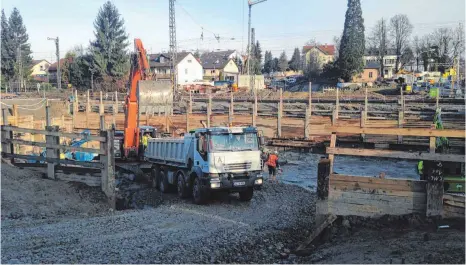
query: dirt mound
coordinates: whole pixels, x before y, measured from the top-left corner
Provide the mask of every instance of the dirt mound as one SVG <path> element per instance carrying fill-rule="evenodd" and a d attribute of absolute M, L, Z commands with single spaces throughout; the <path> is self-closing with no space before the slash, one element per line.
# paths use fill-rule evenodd
<path fill-rule="evenodd" d="M 88 216 L 108 211 L 105 196 L 98 188 L 93 188 L 77 183 L 69 183 L 47 179 L 43 178 L 45 170 L 41 168 L 39 169 L 20 169 L 9 164 L 1 163 L 1 197 L 2 201 L 1 214 L 1 219 L 45 219 L 50 217 L 67 216 Z"/>

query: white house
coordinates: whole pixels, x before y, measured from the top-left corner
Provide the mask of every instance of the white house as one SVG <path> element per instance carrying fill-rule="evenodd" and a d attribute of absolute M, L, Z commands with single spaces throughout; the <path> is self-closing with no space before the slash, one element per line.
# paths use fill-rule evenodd
<path fill-rule="evenodd" d="M 396 53 L 394 49 L 389 49 L 388 48 L 387 53 L 384 57 L 384 68 L 383 73 L 380 74 L 385 78 L 393 78 L 393 76 L 397 73 L 395 72 L 396 66 Z M 374 49 L 368 49 L 370 50 L 366 50 L 364 57 L 365 64 L 372 63 L 380 63 L 377 55 L 377 51 Z"/>
<path fill-rule="evenodd" d="M 177 77 L 178 85 L 184 85 L 193 83 L 196 80 L 202 80 L 203 76 L 203 70 L 202 66 L 198 60 L 194 57 L 192 53 L 188 52 L 179 52 L 177 56 L 175 65 L 177 73 Z M 156 79 L 169 79 L 171 71 L 170 70 L 170 65 L 171 57 L 169 53 L 162 53 L 158 54 L 149 54 L 149 62 L 152 73 L 154 73 Z"/>

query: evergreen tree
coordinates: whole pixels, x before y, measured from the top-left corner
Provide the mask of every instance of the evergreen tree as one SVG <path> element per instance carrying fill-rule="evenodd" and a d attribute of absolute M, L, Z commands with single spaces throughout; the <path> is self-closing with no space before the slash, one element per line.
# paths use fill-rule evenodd
<path fill-rule="evenodd" d="M 266 51 L 264 57 L 264 63 L 263 72 L 266 73 L 270 74 L 269 73 L 273 72 L 273 59 L 271 51 Z"/>
<path fill-rule="evenodd" d="M 2 8 L 1 17 L 1 65 L 2 83 L 2 87 L 5 82 L 13 78 L 14 74 L 14 69 L 15 59 L 12 47 L 12 42 L 11 31 L 10 33 L 8 22 L 3 9 Z"/>
<path fill-rule="evenodd" d="M 94 23 L 94 29 L 95 41 L 91 42 L 91 51 L 93 59 L 92 68 L 96 70 L 96 75 L 115 77 L 123 77 L 129 69 L 128 61 L 129 57 L 125 50 L 129 44 L 127 41 L 128 37 L 124 28 L 124 20 L 115 6 L 108 0 L 100 9 Z"/>
<path fill-rule="evenodd" d="M 271 66 L 272 72 L 280 71 L 279 70 L 279 66 L 278 68 L 279 61 L 280 60 L 276 57 L 275 56 L 272 62 L 272 68 Z"/>
<path fill-rule="evenodd" d="M 301 69 L 301 57 L 300 53 L 299 48 L 295 48 L 295 49 L 290 62 L 290 69 L 297 71 Z"/>
<path fill-rule="evenodd" d="M 15 76 L 19 81 L 21 77 L 23 81 L 27 80 L 31 72 L 31 67 L 32 61 L 30 45 L 28 42 L 28 36 L 26 28 L 23 23 L 23 21 L 18 9 L 14 8 L 9 18 L 8 26 L 11 39 L 11 43 L 12 57 L 15 62 L 14 66 L 15 72 L 14 70 Z"/>
<path fill-rule="evenodd" d="M 252 48 L 251 52 L 253 56 L 251 67 L 251 72 L 255 74 L 261 74 L 261 66 L 262 56 L 262 52 L 259 41 L 257 41 L 256 44 L 253 45 Z"/>
<path fill-rule="evenodd" d="M 349 81 L 354 75 L 362 72 L 364 67 L 364 61 L 363 59 L 365 47 L 364 24 L 360 2 L 360 0 L 348 0 L 348 8 L 346 14 L 343 34 L 341 40 L 338 63 L 342 74 L 342 78 L 346 81 Z"/>
<path fill-rule="evenodd" d="M 286 71 L 288 68 L 288 60 L 285 51 L 283 51 L 280 56 L 278 60 L 278 71 Z"/>

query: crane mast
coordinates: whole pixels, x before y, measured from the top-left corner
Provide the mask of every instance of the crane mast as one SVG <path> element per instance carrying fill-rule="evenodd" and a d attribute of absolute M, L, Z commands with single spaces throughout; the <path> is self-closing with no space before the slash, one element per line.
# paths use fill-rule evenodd
<path fill-rule="evenodd" d="M 177 71 L 176 67 L 177 57 L 177 53 L 176 30 L 175 7 L 174 5 L 176 0 L 169 0 L 169 45 L 170 51 L 169 49 L 171 59 L 170 64 L 170 71 L 172 87 L 173 94 L 176 90 L 177 86 Z"/>

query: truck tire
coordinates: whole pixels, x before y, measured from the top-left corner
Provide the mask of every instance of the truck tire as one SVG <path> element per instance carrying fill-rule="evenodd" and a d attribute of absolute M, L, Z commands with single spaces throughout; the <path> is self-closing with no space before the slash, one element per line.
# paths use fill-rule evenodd
<path fill-rule="evenodd" d="M 168 178 L 167 178 L 165 170 L 160 170 L 158 175 L 159 177 L 159 183 L 160 191 L 163 193 L 168 193 L 170 189 L 169 183 L 168 182 Z"/>
<path fill-rule="evenodd" d="M 151 187 L 157 189 L 161 188 L 160 187 L 159 173 L 159 169 L 155 167 L 151 169 Z"/>
<path fill-rule="evenodd" d="M 193 185 L 193 190 L 192 188 L 193 199 L 194 203 L 199 205 L 206 204 L 208 195 L 207 197 L 206 191 L 204 191 L 202 190 L 202 186 L 199 178 L 197 176 L 194 180 Z"/>
<path fill-rule="evenodd" d="M 239 192 L 239 196 L 241 201 L 250 201 L 252 199 L 253 195 L 253 188 L 247 188 L 246 190 Z"/>
<path fill-rule="evenodd" d="M 186 188 L 186 184 L 184 176 L 182 173 L 178 173 L 177 178 L 177 192 L 179 197 L 181 198 L 185 198 L 189 196 L 189 191 L 187 187 Z"/>

